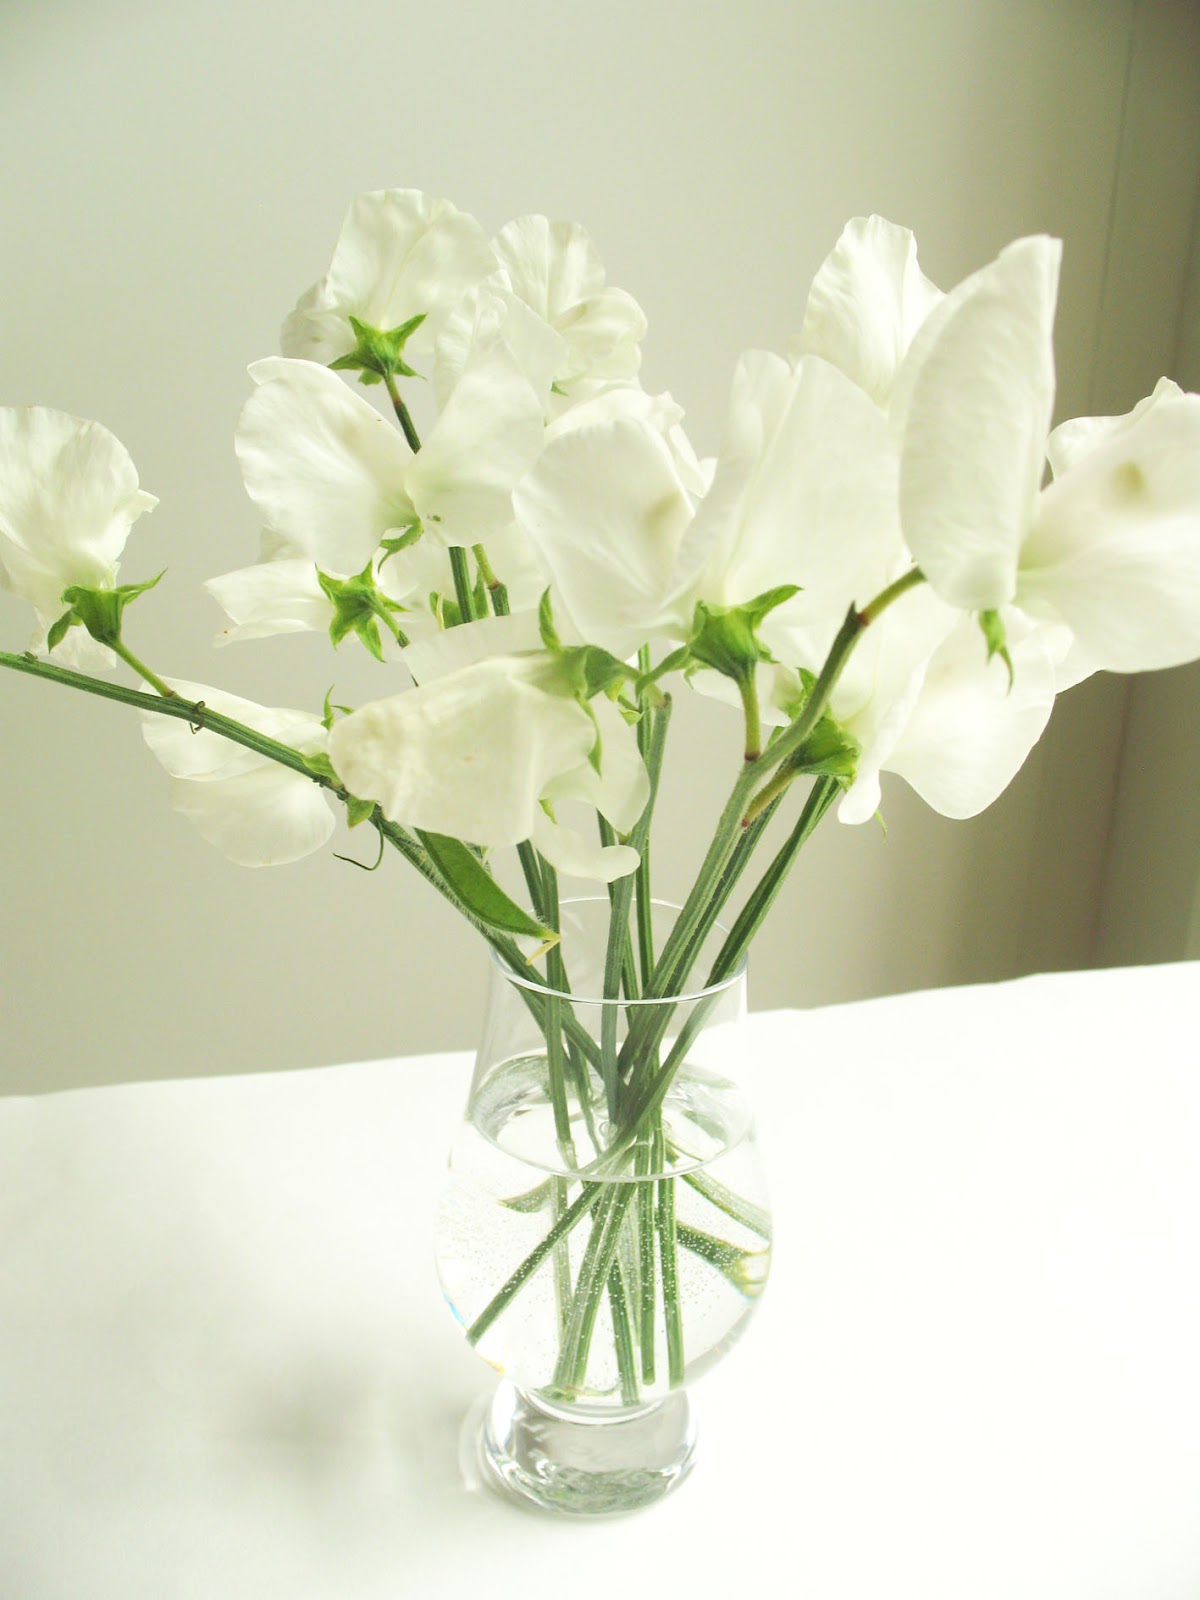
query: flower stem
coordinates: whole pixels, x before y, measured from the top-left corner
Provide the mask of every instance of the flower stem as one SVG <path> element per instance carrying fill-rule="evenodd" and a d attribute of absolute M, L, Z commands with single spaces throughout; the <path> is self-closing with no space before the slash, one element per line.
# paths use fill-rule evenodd
<path fill-rule="evenodd" d="M 597 1203 L 598 1194 L 605 1186 L 593 1184 L 584 1184 L 579 1195 L 556 1221 L 546 1235 L 520 1264 L 502 1287 L 466 1331 L 466 1337 L 471 1344 L 476 1344 L 512 1300 L 523 1285 L 541 1265 L 555 1245 L 566 1236 Z"/>
<path fill-rule="evenodd" d="M 473 597 L 466 550 L 462 546 L 453 545 L 448 548 L 455 593 L 461 622 L 466 623 L 475 620 Z"/>
<path fill-rule="evenodd" d="M 388 373 L 384 375 L 386 387 L 396 415 L 410 447 L 414 454 L 420 451 L 421 444 L 407 407 L 398 390 L 394 374 Z"/>
<path fill-rule="evenodd" d="M 118 639 L 110 646 L 118 656 L 130 666 L 134 672 L 153 687 L 160 696 L 174 698 L 178 694 L 132 653 L 122 640 Z"/>

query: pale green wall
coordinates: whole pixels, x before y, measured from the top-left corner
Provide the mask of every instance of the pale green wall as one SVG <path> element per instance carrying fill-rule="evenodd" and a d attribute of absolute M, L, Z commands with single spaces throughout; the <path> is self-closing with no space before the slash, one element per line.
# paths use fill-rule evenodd
<path fill-rule="evenodd" d="M 1184 134 L 1199 52 L 1160 47 L 1164 27 L 1195 44 L 1195 8 L 1117 0 L 692 0 L 616 0 L 586 9 L 548 0 L 414 6 L 406 0 L 343 0 L 337 7 L 285 0 L 101 0 L 13 5 L 0 11 L 0 140 L 6 153 L 0 286 L 3 399 L 50 404 L 104 420 L 127 444 L 161 506 L 136 532 L 127 575 L 170 567 L 160 593 L 134 613 L 142 653 L 162 669 L 277 703 L 319 700 L 335 671 L 317 639 L 296 637 L 213 654 L 217 610 L 197 593 L 200 579 L 250 560 L 257 536 L 229 443 L 253 359 L 273 351 L 279 320 L 327 260 L 348 197 L 364 188 L 408 184 L 446 195 L 493 227 L 526 209 L 583 219 L 611 271 L 647 308 L 646 382 L 677 394 L 702 452 L 715 449 L 731 368 L 746 345 L 782 346 L 797 325 L 808 280 L 848 216 L 876 209 L 916 229 L 926 271 L 946 287 L 1022 232 L 1053 231 L 1066 242 L 1058 347 L 1062 412 L 1128 404 L 1153 381 L 1138 353 L 1174 342 L 1184 266 L 1172 241 L 1190 225 L 1199 144 Z M 395 863 L 369 877 L 323 855 L 279 872 L 250 873 L 227 864 L 166 807 L 163 778 L 124 711 L 5 674 L 0 680 L 5 777 L 0 855 L 0 1089 L 308 1064 L 471 1043 L 478 1013 L 481 956 L 465 931 Z M 828 825 L 789 890 L 751 978 L 755 1005 L 802 1004 L 1089 961 L 1095 939 L 1125 702 L 1122 685 L 1090 683 L 1065 698 L 1043 748 L 991 814 L 962 825 L 931 816 L 900 787 L 887 801 L 889 835 Z M 737 760 L 735 723 L 691 710 L 689 759 L 671 783 L 658 859 L 665 891 L 680 890 Z M 1127 112 L 1142 77 L 1175 132 L 1133 143 Z M 335 669 L 348 699 L 380 692 L 379 681 L 349 655 Z M 1154 231 L 1121 233 L 1122 209 L 1151 185 Z M 2 602 L 0 641 L 25 642 L 21 608 Z"/>

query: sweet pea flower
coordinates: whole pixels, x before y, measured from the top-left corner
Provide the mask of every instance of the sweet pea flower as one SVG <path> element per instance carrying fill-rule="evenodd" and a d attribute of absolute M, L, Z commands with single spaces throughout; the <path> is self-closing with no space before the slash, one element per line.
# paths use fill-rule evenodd
<path fill-rule="evenodd" d="M 914 234 L 878 216 L 852 219 L 817 273 L 811 287 L 801 331 L 787 352 L 793 359 L 812 353 L 830 362 L 886 409 L 900 368 L 916 333 L 943 295 L 920 271 Z"/>
<path fill-rule="evenodd" d="M 561 336 L 564 344 L 563 358 L 554 378 L 560 389 L 568 389 L 582 380 L 618 380 L 632 377 L 640 367 L 640 341 L 646 332 L 646 318 L 637 302 L 622 289 L 606 286 L 605 272 L 590 236 L 578 223 L 549 221 L 545 216 L 533 215 L 514 219 L 494 239 L 493 248 L 514 294 Z"/>
<path fill-rule="evenodd" d="M 621 833 L 630 830 L 647 801 L 648 780 L 633 733 L 613 707 L 600 696 L 585 710 L 569 692 L 556 659 L 545 653 L 489 656 L 422 682 L 417 688 L 362 707 L 333 726 L 329 752 L 340 778 L 354 794 L 376 801 L 391 820 L 410 827 L 456 836 L 491 850 L 533 839 L 548 858 L 574 872 L 606 881 L 635 869 L 637 853 L 622 845 L 603 849 L 557 824 L 544 808 L 573 799 L 589 799 Z M 591 764 L 599 735 L 600 773 Z"/>
<path fill-rule="evenodd" d="M 291 863 L 319 849 L 333 833 L 336 822 L 323 789 L 307 777 L 252 750 L 184 721 L 147 712 L 142 714 L 143 735 L 149 748 L 171 776 L 171 804 L 197 826 L 201 834 L 235 863 L 253 867 Z M 329 739 L 319 719 L 300 711 L 266 707 L 200 684 L 170 680 L 170 686 L 187 700 L 208 707 L 308 756 L 324 753 Z"/>
<path fill-rule="evenodd" d="M 653 398 L 638 389 L 619 387 L 571 409 L 547 432 L 546 445 L 535 466 L 518 486 L 513 499 L 516 520 L 551 577 L 557 615 L 569 623 L 574 636 L 599 645 L 625 660 L 650 638 L 682 637 L 689 621 L 679 564 L 681 547 L 707 479 L 679 425 L 682 412 L 667 396 Z"/>
<path fill-rule="evenodd" d="M 118 564 L 132 524 L 158 500 L 139 488 L 136 469 L 125 447 L 102 425 L 43 407 L 0 408 L 0 586 L 31 603 L 38 623 L 29 648 L 38 653 L 46 648 L 48 631 L 64 613 L 63 591 L 73 585 L 114 588 Z M 55 655 L 78 667 L 95 670 L 113 665 L 112 652 L 92 639 L 83 628 L 75 627 L 56 645 Z"/>
<path fill-rule="evenodd" d="M 470 287 L 496 271 L 497 263 L 479 223 L 447 202 L 411 189 L 363 193 L 350 204 L 328 273 L 304 295 L 284 323 L 280 343 L 284 355 L 327 364 L 349 353 L 357 343 L 348 317 L 381 331 L 391 330 L 420 315 L 425 319 L 409 340 L 410 351 L 431 350 L 442 323 Z"/>

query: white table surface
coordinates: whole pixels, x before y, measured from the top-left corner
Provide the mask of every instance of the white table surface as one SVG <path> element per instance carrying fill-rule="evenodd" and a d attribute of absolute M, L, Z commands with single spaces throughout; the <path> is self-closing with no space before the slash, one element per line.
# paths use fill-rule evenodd
<path fill-rule="evenodd" d="M 1034 979 L 750 1019 L 748 1072 L 773 1186 L 778 1243 L 772 1283 L 740 1346 L 696 1388 L 702 1459 L 679 1494 L 647 1513 L 602 1523 L 559 1522 L 510 1508 L 461 1475 L 459 1424 L 495 1378 L 461 1340 L 440 1298 L 430 1256 L 431 1218 L 470 1070 L 468 1056 L 440 1056 L 284 1074 L 143 1084 L 0 1101 L 0 1600 L 393 1600 L 404 1597 L 776 1595 L 835 1600 L 1198 1600 L 1200 1566 L 1200 963 Z"/>

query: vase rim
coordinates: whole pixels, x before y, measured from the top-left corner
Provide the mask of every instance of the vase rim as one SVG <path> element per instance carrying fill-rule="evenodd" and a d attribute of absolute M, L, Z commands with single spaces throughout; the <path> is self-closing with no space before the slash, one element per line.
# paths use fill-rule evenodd
<path fill-rule="evenodd" d="M 731 991 L 745 976 L 748 964 L 748 952 L 743 954 L 736 965 L 725 977 L 714 983 L 686 988 L 678 993 L 658 996 L 601 996 L 558 989 L 547 982 L 532 980 L 512 970 L 496 950 L 491 949 L 491 958 L 500 975 L 513 986 L 550 999 L 566 999 L 575 1005 L 627 1008 L 670 1005 L 693 1002 Z M 610 903 L 607 895 L 580 895 L 563 898 L 559 910 L 584 906 L 606 906 Z M 651 897 L 651 907 L 663 911 L 678 913 L 682 908 L 678 903 L 658 897 Z M 729 928 L 718 919 L 711 924 L 709 932 L 727 936 Z"/>

